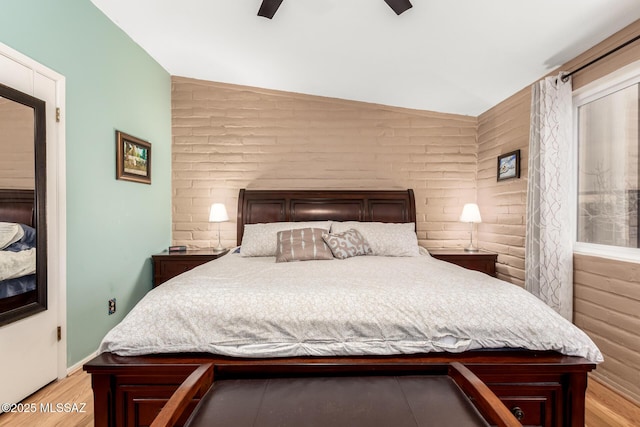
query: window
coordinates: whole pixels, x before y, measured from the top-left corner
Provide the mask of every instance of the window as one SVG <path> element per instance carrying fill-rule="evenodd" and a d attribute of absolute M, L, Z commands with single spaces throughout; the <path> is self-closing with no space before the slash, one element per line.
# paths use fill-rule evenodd
<path fill-rule="evenodd" d="M 640 179 L 639 151 L 640 141 L 639 133 L 640 107 L 640 67 L 636 67 L 636 75 L 632 78 L 618 79 L 601 85 L 596 89 L 574 97 L 577 151 L 576 220 L 576 248 L 579 252 L 592 250 L 602 255 L 621 256 L 625 259 L 630 258 L 640 261 L 639 203 Z"/>

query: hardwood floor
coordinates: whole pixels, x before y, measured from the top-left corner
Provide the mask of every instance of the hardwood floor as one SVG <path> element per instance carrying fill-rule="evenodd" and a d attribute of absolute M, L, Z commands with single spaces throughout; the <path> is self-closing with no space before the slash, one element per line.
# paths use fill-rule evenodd
<path fill-rule="evenodd" d="M 89 375 L 80 370 L 74 373 L 64 380 L 54 382 L 23 401 L 24 404 L 34 404 L 37 409 L 36 413 L 8 413 L 0 415 L 0 427 L 19 427 L 28 426 L 51 427 L 55 426 L 74 427 L 78 426 L 85 427 L 93 426 L 93 399 Z M 640 425 L 640 407 L 618 395 L 606 386 L 591 379 L 587 390 L 586 411 L 586 427 L 632 427 Z M 54 412 L 50 410 L 47 414 L 41 411 L 41 406 L 55 408 L 57 404 L 77 404 L 79 410 L 82 403 L 86 405 L 83 412 Z"/>
<path fill-rule="evenodd" d="M 74 427 L 79 426 L 86 427 L 93 426 L 93 397 L 91 386 L 90 376 L 81 369 L 66 378 L 52 383 L 25 399 L 22 403 L 36 409 L 36 412 L 24 413 L 5 413 L 0 415 L 0 427 L 24 427 L 38 426 L 43 427 Z M 53 412 L 60 408 L 62 412 Z M 68 409 L 74 412 L 63 412 Z M 56 407 L 61 404 L 61 408 Z M 64 404 L 69 404 L 66 408 Z"/>
<path fill-rule="evenodd" d="M 640 425 L 640 407 L 619 395 L 606 386 L 596 380 L 590 379 L 587 392 L 586 409 L 586 427 L 634 427 Z"/>

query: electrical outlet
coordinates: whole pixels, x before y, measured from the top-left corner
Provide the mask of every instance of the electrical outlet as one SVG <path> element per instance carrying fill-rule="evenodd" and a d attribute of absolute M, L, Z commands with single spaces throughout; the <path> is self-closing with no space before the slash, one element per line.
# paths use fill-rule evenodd
<path fill-rule="evenodd" d="M 111 315 L 115 313 L 116 311 L 116 298 L 113 298 L 108 301 L 108 314 Z"/>

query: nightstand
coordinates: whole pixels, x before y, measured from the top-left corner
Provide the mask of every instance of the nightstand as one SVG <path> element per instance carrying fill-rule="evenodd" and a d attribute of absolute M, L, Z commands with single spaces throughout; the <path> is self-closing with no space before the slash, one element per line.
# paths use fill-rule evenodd
<path fill-rule="evenodd" d="M 498 254 L 481 250 L 477 252 L 468 252 L 461 249 L 435 249 L 428 251 L 434 258 L 455 264 L 465 268 L 482 272 L 492 276 L 496 278 L 496 263 Z"/>
<path fill-rule="evenodd" d="M 211 249 L 205 249 L 201 250 L 190 250 L 178 252 L 164 252 L 152 256 L 153 264 L 153 288 L 180 274 L 207 262 L 218 258 L 228 253 L 229 249 L 219 252 L 215 252 Z"/>

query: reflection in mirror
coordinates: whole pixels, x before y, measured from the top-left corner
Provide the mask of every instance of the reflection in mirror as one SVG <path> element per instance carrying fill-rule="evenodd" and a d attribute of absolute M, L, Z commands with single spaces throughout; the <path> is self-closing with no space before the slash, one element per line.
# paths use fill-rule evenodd
<path fill-rule="evenodd" d="M 26 189 L 35 190 L 34 121 L 34 112 L 33 108 L 13 101 L 9 99 L 0 97 L 0 189 Z"/>
<path fill-rule="evenodd" d="M 46 309 L 46 219 L 44 210 L 45 194 L 45 155 L 44 102 L 8 87 L 0 85 L 0 326 Z"/>

